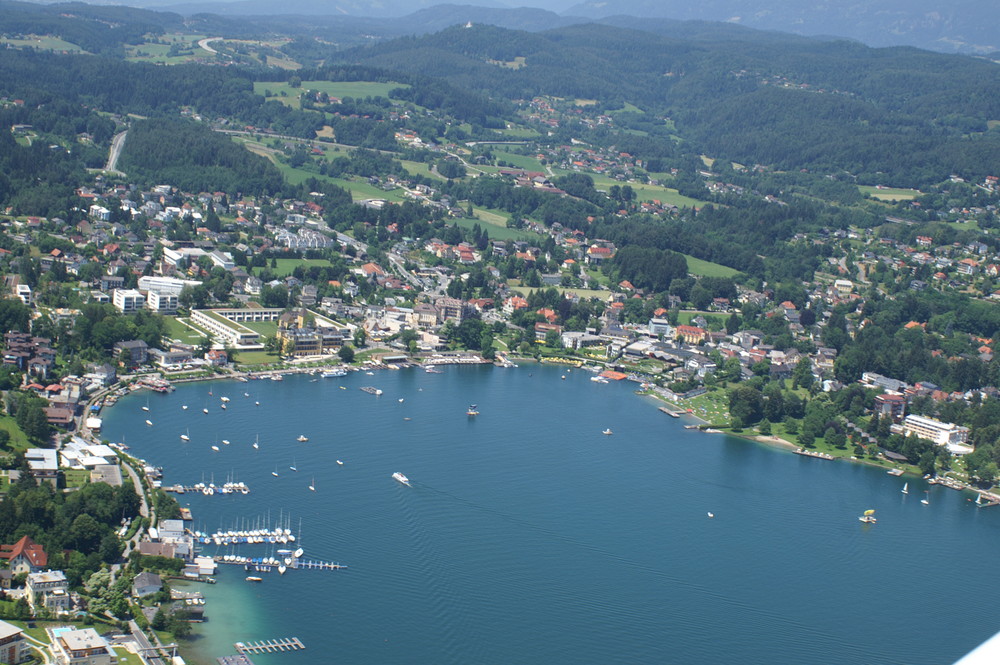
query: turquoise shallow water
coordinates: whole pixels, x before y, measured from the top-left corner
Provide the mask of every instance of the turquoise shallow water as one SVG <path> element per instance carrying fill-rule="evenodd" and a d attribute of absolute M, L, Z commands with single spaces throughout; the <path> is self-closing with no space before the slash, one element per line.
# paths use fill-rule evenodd
<path fill-rule="evenodd" d="M 997 551 L 1000 540 L 1000 509 L 976 510 L 966 495 L 857 465 L 809 459 L 742 440 L 690 431 L 634 393 L 635 383 L 595 384 L 588 373 L 538 365 L 516 369 L 453 366 L 436 375 L 413 370 L 355 373 L 337 380 L 291 375 L 281 382 L 185 384 L 169 395 L 153 395 L 145 414 L 146 396 L 130 396 L 105 413 L 105 437 L 129 444 L 132 453 L 165 468 L 164 484 L 240 479 L 252 487 L 249 496 L 181 496 L 195 514 L 195 528 L 206 531 L 280 519 L 299 535 L 307 556 L 349 565 L 345 571 L 293 571 L 248 584 L 240 567 L 221 571 L 217 586 L 203 585 L 209 618 L 194 645 L 202 663 L 233 652 L 232 642 L 298 636 L 308 649 L 292 654 L 254 656 L 258 665 L 346 663 L 742 663 L 935 664 L 951 662 L 1000 629 L 975 552 Z M 856 519 L 865 508 L 877 508 L 877 525 L 863 525 Z M 395 470 L 407 474 L 413 487 L 404 487 L 389 477 Z M 271 550 L 259 545 L 238 553 L 265 555 Z M 378 397 L 358 390 L 367 384 L 384 390 Z M 465 416 L 470 401 L 479 404 L 479 417 Z M 221 395 L 232 399 L 225 411 L 219 408 Z M 919 504 L 928 488 L 931 505 Z M 909 496 L 898 491 L 909 480 Z"/>

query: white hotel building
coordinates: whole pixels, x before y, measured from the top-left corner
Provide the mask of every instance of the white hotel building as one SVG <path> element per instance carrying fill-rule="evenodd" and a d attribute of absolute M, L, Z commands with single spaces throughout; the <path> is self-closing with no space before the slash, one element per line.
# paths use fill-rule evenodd
<path fill-rule="evenodd" d="M 967 444 L 969 433 L 969 428 L 951 423 L 946 423 L 933 419 L 917 415 L 910 414 L 904 418 L 903 427 L 903 432 L 906 436 L 913 434 L 921 438 L 930 440 L 938 445 L 947 446 L 950 452 L 957 455 L 968 454 L 975 449 Z"/>

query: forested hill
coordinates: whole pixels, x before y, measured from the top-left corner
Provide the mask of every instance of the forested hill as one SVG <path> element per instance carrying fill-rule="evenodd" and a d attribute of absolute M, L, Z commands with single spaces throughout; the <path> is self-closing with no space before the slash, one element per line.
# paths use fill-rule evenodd
<path fill-rule="evenodd" d="M 938 54 L 910 48 L 873 49 L 853 42 L 823 42 L 769 34 L 762 40 L 664 37 L 645 32 L 590 23 L 535 34 L 487 26 L 455 27 L 426 37 L 404 38 L 364 49 L 353 49 L 331 57 L 373 66 L 419 72 L 507 99 L 529 99 L 540 94 L 594 100 L 606 109 L 619 109 L 627 102 L 640 107 L 654 126 L 671 117 L 680 136 L 714 155 L 746 163 L 765 163 L 781 168 L 844 170 L 860 175 L 899 174 L 902 166 L 909 181 L 934 180 L 951 171 L 977 176 L 1000 158 L 1000 136 L 988 131 L 989 121 L 1000 120 L 1000 68 L 995 63 L 970 57 Z M 499 65 L 523 57 L 525 66 L 516 69 Z"/>

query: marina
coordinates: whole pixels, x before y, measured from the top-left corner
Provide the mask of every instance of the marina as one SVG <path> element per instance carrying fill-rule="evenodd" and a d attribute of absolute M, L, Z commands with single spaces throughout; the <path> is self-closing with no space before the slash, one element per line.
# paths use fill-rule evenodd
<path fill-rule="evenodd" d="M 241 654 L 256 654 L 304 650 L 307 647 L 296 637 L 289 638 L 263 641 L 253 642 L 238 642 L 234 644 L 234 648 Z"/>
<path fill-rule="evenodd" d="M 234 494 L 250 494 L 249 488 L 245 483 L 239 482 L 231 482 L 220 485 L 200 483 L 193 485 L 175 485 L 161 486 L 162 491 L 179 494 L 198 493 L 208 496 L 217 494 L 221 495 Z"/>

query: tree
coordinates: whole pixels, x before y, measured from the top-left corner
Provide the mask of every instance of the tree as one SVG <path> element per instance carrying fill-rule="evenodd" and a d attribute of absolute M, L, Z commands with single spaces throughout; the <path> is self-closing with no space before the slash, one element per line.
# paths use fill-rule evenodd
<path fill-rule="evenodd" d="M 354 349 L 351 346 L 345 345 L 338 350 L 338 356 L 343 362 L 348 364 L 353 363 L 355 355 Z"/>
<path fill-rule="evenodd" d="M 355 329 L 353 336 L 354 344 L 355 348 L 363 348 L 366 344 L 368 336 L 366 331 L 363 327 L 359 327 Z"/>
<path fill-rule="evenodd" d="M 758 389 L 750 385 L 743 383 L 738 385 L 729 391 L 729 409 L 731 417 L 738 418 L 745 424 L 749 425 L 758 422 L 763 414 L 763 396 Z"/>
<path fill-rule="evenodd" d="M 552 348 L 562 348 L 562 344 L 561 337 L 558 331 L 553 329 L 548 331 L 545 336 L 545 344 Z"/>

